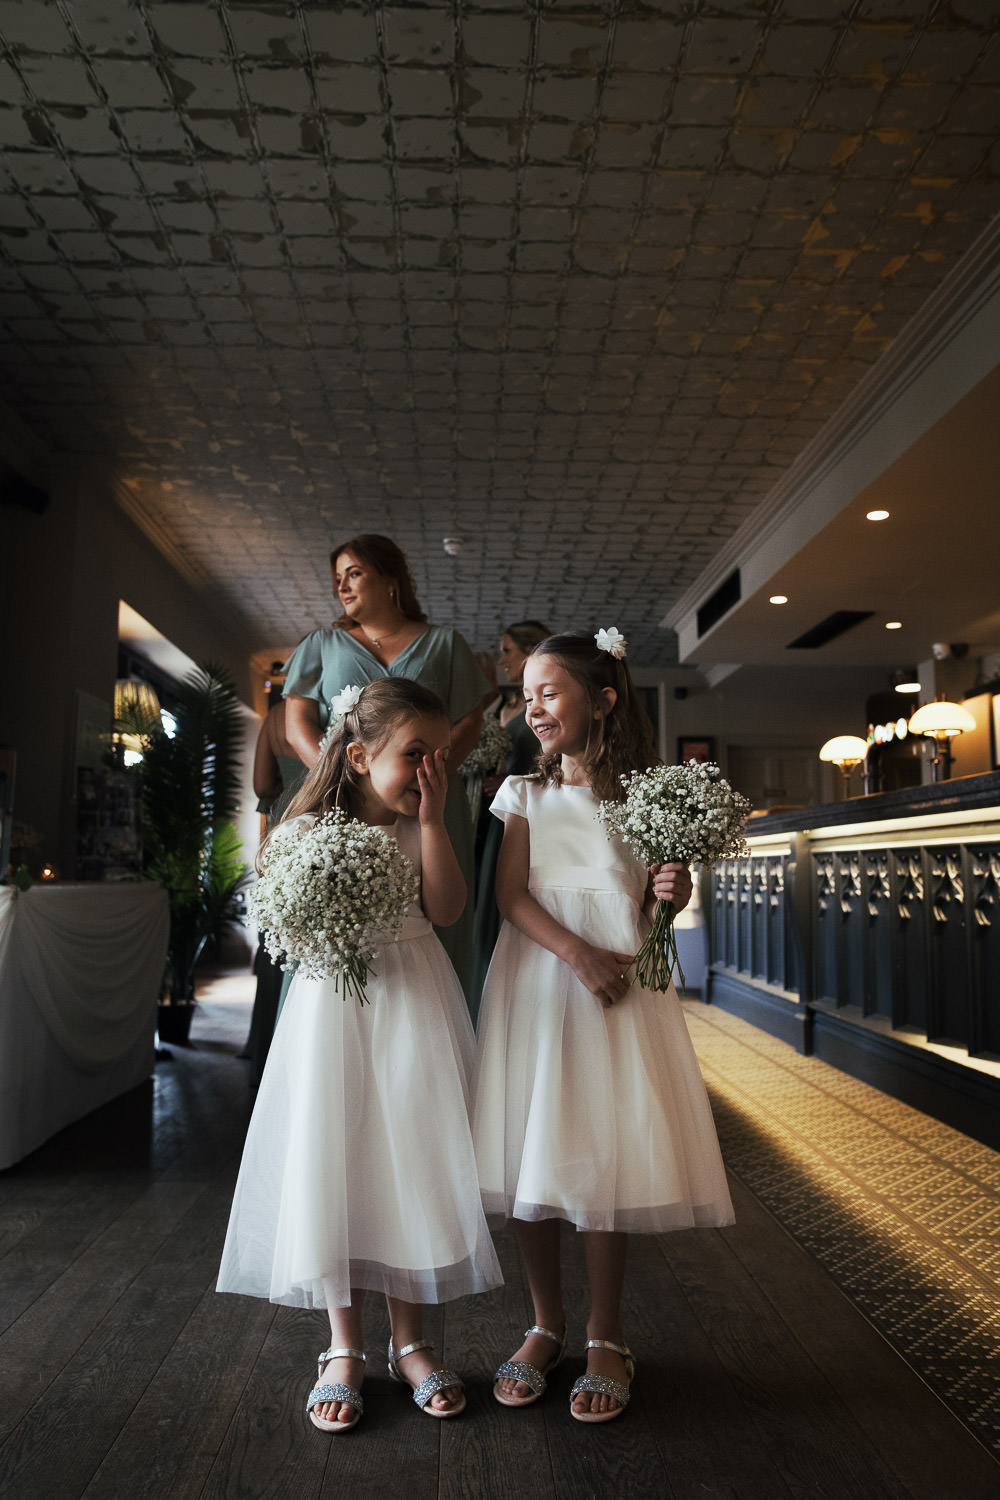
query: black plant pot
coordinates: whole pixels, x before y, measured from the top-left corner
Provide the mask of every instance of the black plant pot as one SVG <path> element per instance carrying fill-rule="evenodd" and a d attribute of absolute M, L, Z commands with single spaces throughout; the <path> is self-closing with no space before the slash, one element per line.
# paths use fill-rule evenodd
<path fill-rule="evenodd" d="M 195 1001 L 175 1001 L 168 1003 L 159 1003 L 158 1008 L 158 1019 L 157 1026 L 160 1042 L 184 1046 L 188 1045 L 191 1025 L 196 1008 Z"/>

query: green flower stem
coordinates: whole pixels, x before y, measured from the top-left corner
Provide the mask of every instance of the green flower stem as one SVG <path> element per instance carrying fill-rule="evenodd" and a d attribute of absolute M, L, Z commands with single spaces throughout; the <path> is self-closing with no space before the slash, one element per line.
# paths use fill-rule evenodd
<path fill-rule="evenodd" d="M 654 913 L 650 931 L 634 960 L 637 980 L 644 987 L 656 992 L 667 992 L 675 969 L 679 977 L 681 988 L 686 987 L 686 980 L 680 963 L 674 927 L 675 912 L 672 903 L 658 901 Z"/>
<path fill-rule="evenodd" d="M 335 991 L 342 991 L 345 1003 L 351 997 L 356 998 L 360 1007 L 369 1003 L 366 992 L 367 978 L 372 971 L 368 962 L 363 958 L 356 956 L 343 964 L 334 977 Z"/>

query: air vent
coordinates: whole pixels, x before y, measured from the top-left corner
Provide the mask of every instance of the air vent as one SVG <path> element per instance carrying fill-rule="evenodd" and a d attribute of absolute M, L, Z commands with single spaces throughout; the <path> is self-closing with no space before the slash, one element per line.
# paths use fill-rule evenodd
<path fill-rule="evenodd" d="M 741 584 L 740 573 L 738 569 L 731 574 L 699 608 L 697 612 L 697 633 L 700 638 L 710 629 L 735 605 L 741 601 Z"/>
<path fill-rule="evenodd" d="M 873 611 L 840 610 L 833 613 L 787 645 L 786 649 L 818 649 L 840 636 L 861 622 L 872 617 Z"/>

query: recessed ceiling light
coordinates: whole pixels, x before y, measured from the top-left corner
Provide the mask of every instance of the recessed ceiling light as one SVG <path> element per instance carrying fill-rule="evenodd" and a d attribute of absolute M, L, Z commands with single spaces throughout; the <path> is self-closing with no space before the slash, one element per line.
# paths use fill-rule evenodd
<path fill-rule="evenodd" d="M 904 694 L 919 694 L 921 691 L 921 684 L 919 680 L 906 680 L 894 683 L 894 690 L 899 693 Z"/>
<path fill-rule="evenodd" d="M 897 630 L 902 628 L 902 621 L 887 621 L 885 627 L 888 630 Z"/>
<path fill-rule="evenodd" d="M 866 518 L 871 521 L 882 521 L 888 518 L 890 513 L 886 510 L 882 509 L 874 509 L 866 513 Z"/>
<path fill-rule="evenodd" d="M 769 602 L 774 605 L 785 605 L 788 601 L 788 597 L 782 594 L 776 594 L 769 597 Z"/>

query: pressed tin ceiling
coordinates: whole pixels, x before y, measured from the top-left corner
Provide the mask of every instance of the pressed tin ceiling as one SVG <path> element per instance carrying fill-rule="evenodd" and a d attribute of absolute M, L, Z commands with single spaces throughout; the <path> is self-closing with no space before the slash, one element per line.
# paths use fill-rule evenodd
<path fill-rule="evenodd" d="M 647 666 L 674 660 L 675 637 L 655 624 L 692 585 L 998 212 L 999 7 L 980 0 L 776 0 L 415 4 L 0 0 L 0 231 L 1 397 L 51 450 L 99 462 L 128 510 L 244 629 L 248 652 L 287 645 L 331 614 L 326 548 L 359 528 L 390 532 L 409 551 L 428 612 L 489 648 L 503 623 L 530 614 L 560 626 L 616 623 Z M 468 538 L 459 558 L 444 555 L 443 536 Z"/>

